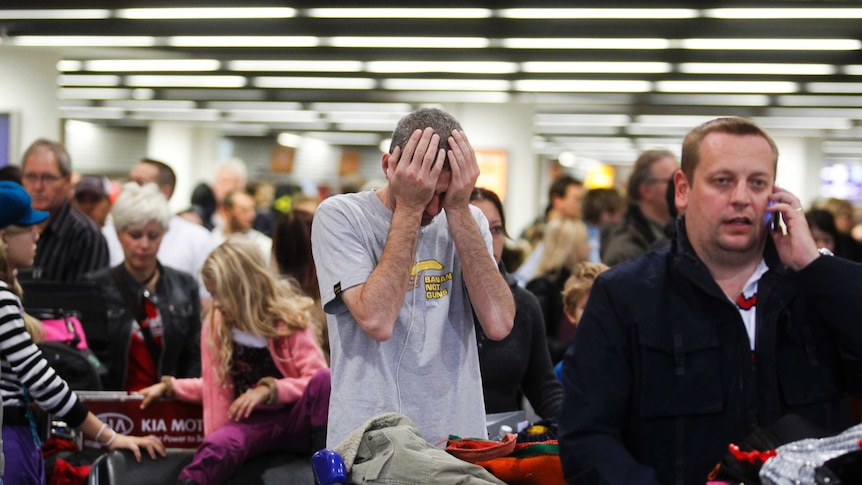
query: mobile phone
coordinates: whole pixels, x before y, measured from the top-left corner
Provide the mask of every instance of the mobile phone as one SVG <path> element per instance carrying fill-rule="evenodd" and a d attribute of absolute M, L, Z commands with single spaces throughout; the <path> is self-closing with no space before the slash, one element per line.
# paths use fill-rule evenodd
<path fill-rule="evenodd" d="M 786 225 L 783 220 L 783 216 L 781 212 L 774 212 L 766 214 L 766 222 L 768 227 L 773 231 L 782 231 L 782 233 L 787 234 L 783 231 L 785 231 Z M 767 206 L 772 206 L 774 202 L 769 202 Z"/>

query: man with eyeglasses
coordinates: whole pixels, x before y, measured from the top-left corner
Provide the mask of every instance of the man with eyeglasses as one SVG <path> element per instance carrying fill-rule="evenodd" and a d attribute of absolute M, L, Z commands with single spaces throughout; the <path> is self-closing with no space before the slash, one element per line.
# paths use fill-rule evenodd
<path fill-rule="evenodd" d="M 666 150 L 649 150 L 642 153 L 635 162 L 627 185 L 627 197 L 629 206 L 622 223 L 615 227 L 610 228 L 602 242 L 600 255 L 602 262 L 610 266 L 639 256 L 651 248 L 658 242 L 669 239 L 664 230 L 670 219 L 670 213 L 666 195 L 671 178 L 679 166 L 674 154 Z"/>
<path fill-rule="evenodd" d="M 41 232 L 32 269 L 28 272 L 22 272 L 21 278 L 48 280 L 72 283 L 81 280 L 86 273 L 109 266 L 108 248 L 98 226 L 86 216 L 71 206 L 69 198 L 71 186 L 71 159 L 63 144 L 41 138 L 31 144 L 22 157 L 22 176 L 23 186 L 31 196 L 33 209 L 50 212 L 50 216 L 40 227 Z"/>

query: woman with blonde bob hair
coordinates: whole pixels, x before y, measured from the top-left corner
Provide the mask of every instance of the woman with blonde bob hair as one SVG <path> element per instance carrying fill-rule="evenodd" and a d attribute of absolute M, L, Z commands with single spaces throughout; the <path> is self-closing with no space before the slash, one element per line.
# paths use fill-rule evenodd
<path fill-rule="evenodd" d="M 588 240 L 588 232 L 585 224 L 579 220 L 565 219 L 555 219 L 548 222 L 543 239 L 544 250 L 535 275 L 525 287 L 538 298 L 543 313 L 552 361 L 555 363 L 561 360 L 569 339 L 569 335 L 561 334 L 567 327 L 563 311 L 562 292 L 565 282 L 578 264 L 588 260 L 591 250 Z"/>
<path fill-rule="evenodd" d="M 329 405 L 330 381 L 326 362 L 308 322 L 308 312 L 313 300 L 300 295 L 287 281 L 280 281 L 271 273 L 257 247 L 247 242 L 231 239 L 218 246 L 209 256 L 202 267 L 202 278 L 213 299 L 211 308 L 203 326 L 201 338 L 202 377 L 198 379 L 163 378 L 162 382 L 139 391 L 145 396 L 142 407 L 161 396 L 175 396 L 180 400 L 202 402 L 205 440 L 198 449 L 193 460 L 180 474 L 180 483 L 224 483 L 249 459 L 268 451 L 309 452 L 323 447 Z"/>

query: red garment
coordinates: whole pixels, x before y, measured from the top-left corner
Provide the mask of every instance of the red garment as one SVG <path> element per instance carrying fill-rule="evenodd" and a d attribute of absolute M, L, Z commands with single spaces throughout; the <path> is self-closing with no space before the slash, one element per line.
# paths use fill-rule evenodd
<path fill-rule="evenodd" d="M 126 380 L 126 391 L 133 392 L 159 382 L 160 378 L 158 370 L 158 363 L 153 360 L 139 324 L 135 322 L 133 326 L 128 355 L 129 355 Z M 149 329 L 160 353 L 163 347 L 163 327 L 158 307 L 148 299 L 144 299 L 144 308 L 146 317 L 142 324 Z"/>
<path fill-rule="evenodd" d="M 88 475 L 91 469 L 91 465 L 75 466 L 62 459 L 58 458 L 55 463 L 54 468 L 47 485 L 83 485 L 87 483 Z"/>

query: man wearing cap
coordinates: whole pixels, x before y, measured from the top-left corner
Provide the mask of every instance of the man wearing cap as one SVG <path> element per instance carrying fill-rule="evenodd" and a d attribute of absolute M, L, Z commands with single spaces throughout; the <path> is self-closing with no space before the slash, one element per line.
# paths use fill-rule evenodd
<path fill-rule="evenodd" d="M 71 159 L 63 144 L 40 138 L 29 146 L 22 159 L 22 174 L 23 186 L 32 198 L 32 208 L 50 213 L 46 223 L 39 228 L 41 232 L 34 263 L 29 275 L 21 275 L 33 279 L 60 281 L 71 283 L 81 280 L 86 273 L 108 266 L 108 248 L 98 226 L 86 216 L 72 206 L 69 199 L 71 184 Z"/>
<path fill-rule="evenodd" d="M 72 206 L 95 222 L 100 228 L 104 228 L 112 206 L 112 202 L 110 196 L 110 183 L 106 176 L 99 175 L 83 175 L 75 185 L 71 202 Z"/>

